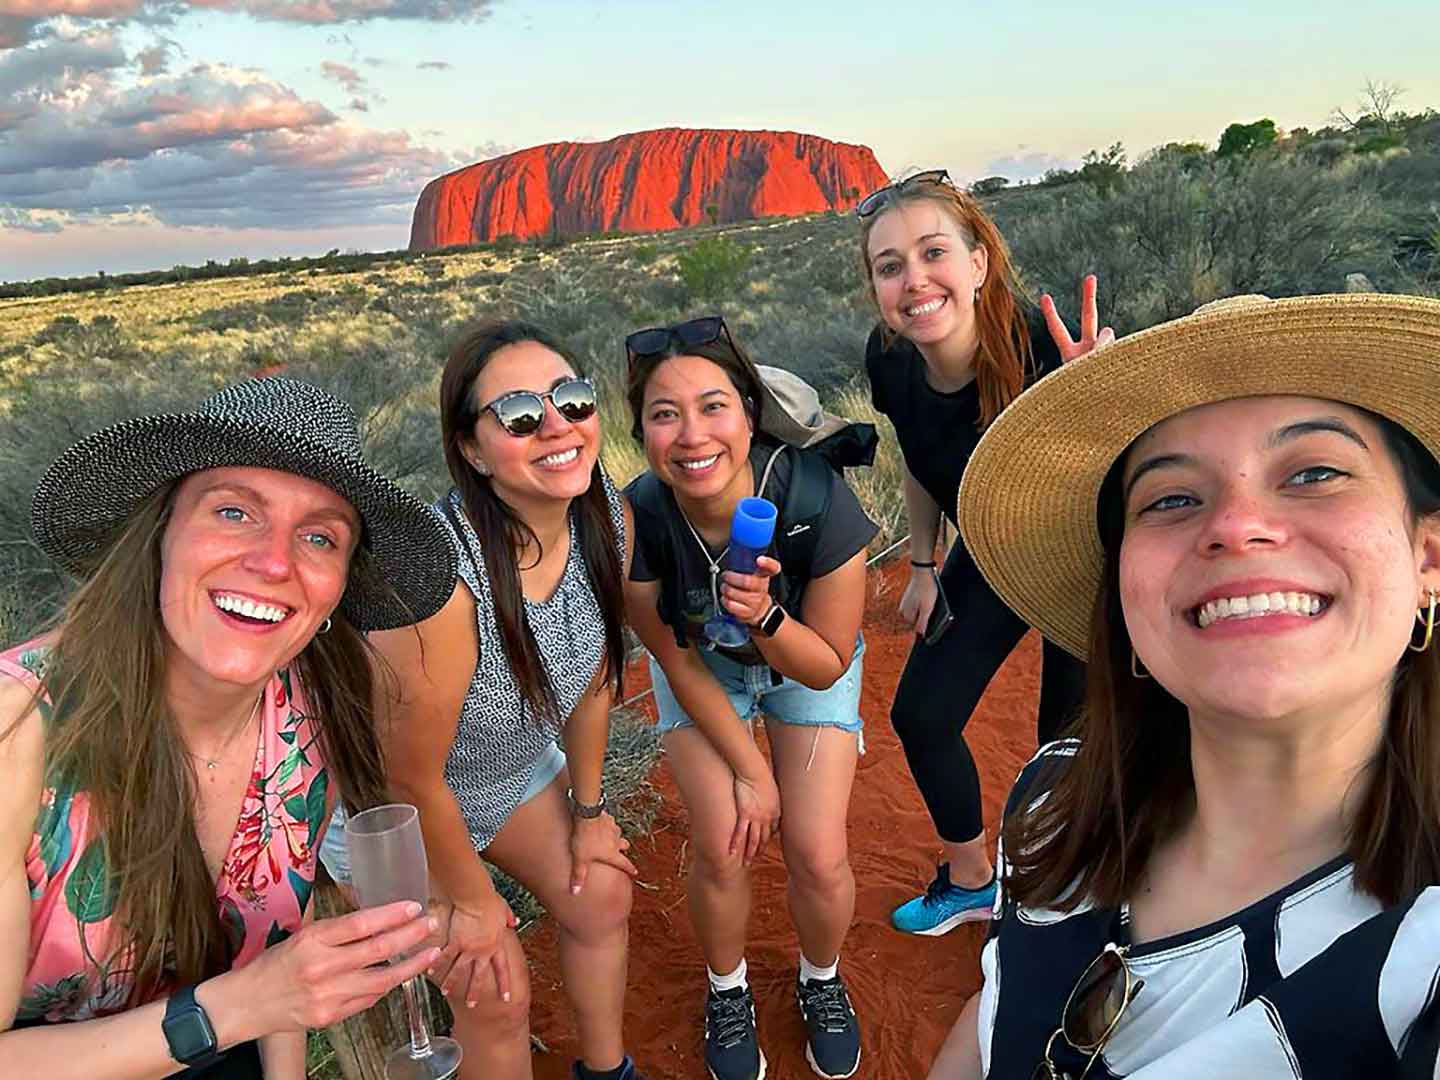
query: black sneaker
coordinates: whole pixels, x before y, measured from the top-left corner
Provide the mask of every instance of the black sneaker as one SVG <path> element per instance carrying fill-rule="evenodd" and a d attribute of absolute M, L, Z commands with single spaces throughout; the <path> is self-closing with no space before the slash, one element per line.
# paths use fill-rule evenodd
<path fill-rule="evenodd" d="M 839 1080 L 854 1075 L 858 1068 L 861 1054 L 861 1044 L 858 1020 L 841 977 L 821 981 L 798 981 L 797 986 L 798 1001 L 807 1032 L 806 1058 L 815 1073 L 830 1080 Z"/>
<path fill-rule="evenodd" d="M 766 1073 L 766 1061 L 758 1045 L 753 995 L 748 987 L 719 991 L 712 987 L 708 992 L 705 1009 L 705 1061 L 712 1080 L 763 1080 Z"/>

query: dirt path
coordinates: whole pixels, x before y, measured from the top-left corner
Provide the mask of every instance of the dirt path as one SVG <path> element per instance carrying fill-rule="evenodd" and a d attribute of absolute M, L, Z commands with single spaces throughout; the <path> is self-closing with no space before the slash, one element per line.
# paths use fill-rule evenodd
<path fill-rule="evenodd" d="M 865 1034 L 860 1076 L 898 1080 L 922 1076 L 964 1002 L 979 986 L 978 956 L 985 929 L 971 923 L 938 940 L 900 935 L 890 928 L 887 913 L 932 876 L 937 842 L 888 719 L 888 707 L 911 641 L 893 615 L 902 568 L 872 572 L 866 619 L 865 686 L 862 703 L 867 747 L 855 785 L 850 814 L 851 859 L 858 885 L 856 917 L 841 962 Z M 631 923 L 631 955 L 626 1020 L 628 1048 L 650 1080 L 702 1080 L 704 966 L 688 918 L 682 882 L 688 818 L 662 763 L 653 780 L 664 798 L 653 834 L 637 842 L 631 853 L 642 873 Z M 754 901 L 747 958 L 771 1080 L 813 1077 L 803 1055 L 803 1031 L 793 993 L 798 948 L 785 901 L 785 870 L 773 842 L 753 869 Z M 1038 638 L 1031 634 L 995 679 L 966 733 L 983 777 L 986 824 L 991 836 L 1008 786 L 1033 751 L 1039 657 Z M 577 1047 L 558 975 L 554 927 L 548 923 L 526 937 L 534 988 L 533 1031 L 552 1051 L 536 1057 L 536 1076 L 542 1080 L 562 1080 Z"/>

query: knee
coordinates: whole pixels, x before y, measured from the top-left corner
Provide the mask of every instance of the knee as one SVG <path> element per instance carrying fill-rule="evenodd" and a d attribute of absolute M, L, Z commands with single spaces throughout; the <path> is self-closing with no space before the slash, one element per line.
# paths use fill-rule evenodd
<path fill-rule="evenodd" d="M 720 886 L 731 885 L 747 880 L 747 872 L 741 852 L 730 852 L 730 834 L 720 837 L 692 838 L 693 848 L 691 874 L 711 884 Z"/>
<path fill-rule="evenodd" d="M 468 998 L 457 991 L 450 995 L 449 1000 L 454 1018 L 456 1036 L 461 1042 L 476 1046 L 528 1040 L 531 991 L 528 969 L 522 955 L 511 958 L 509 978 L 510 998 L 508 1002 L 502 999 L 492 971 L 488 968 L 476 974 Z"/>
<path fill-rule="evenodd" d="M 571 897 L 572 903 L 565 904 L 562 911 L 557 912 L 557 920 L 566 933 L 583 940 L 598 940 L 611 937 L 624 930 L 628 922 L 633 900 L 633 885 L 629 875 L 608 865 L 592 865 L 580 893 Z"/>
<path fill-rule="evenodd" d="M 834 893 L 844 888 L 851 877 L 847 849 L 842 837 L 838 843 L 795 842 L 785 845 L 784 852 L 786 866 L 793 887 L 805 892 L 822 895 Z"/>
<path fill-rule="evenodd" d="M 890 717 L 892 727 L 903 744 L 907 747 L 918 744 L 924 740 L 928 726 L 927 721 L 934 709 L 933 697 L 902 683 L 896 692 L 891 704 Z"/>

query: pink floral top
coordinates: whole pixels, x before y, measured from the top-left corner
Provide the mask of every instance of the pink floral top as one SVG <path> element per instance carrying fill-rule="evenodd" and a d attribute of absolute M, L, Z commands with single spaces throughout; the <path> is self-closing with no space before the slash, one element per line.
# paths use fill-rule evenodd
<path fill-rule="evenodd" d="M 233 967 L 245 966 L 266 948 L 284 940 L 298 929 L 313 886 L 317 846 L 331 810 L 323 751 L 288 670 L 280 670 L 266 689 L 255 761 L 236 830 L 215 889 L 221 920 L 229 935 Z M 117 955 L 110 936 L 115 899 L 103 838 L 96 833 L 86 792 L 55 785 L 50 778 L 44 790 L 25 864 L 32 899 L 28 959 L 16 1021 L 77 1021 L 119 1011 L 126 1006 L 133 978 L 125 955 Z M 48 649 L 34 642 L 0 654 L 0 675 L 14 678 L 31 688 L 38 686 Z M 49 723 L 49 704 L 41 702 L 42 717 Z"/>

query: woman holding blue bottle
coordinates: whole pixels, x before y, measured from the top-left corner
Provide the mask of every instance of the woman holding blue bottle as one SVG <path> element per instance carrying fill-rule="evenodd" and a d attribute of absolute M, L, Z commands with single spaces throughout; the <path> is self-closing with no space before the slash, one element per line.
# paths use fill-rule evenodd
<path fill-rule="evenodd" d="M 708 969 L 705 1060 L 713 1080 L 758 1080 L 765 1075 L 744 954 L 750 902 L 749 866 L 768 839 L 778 831 L 789 877 L 788 896 L 801 947 L 797 996 L 807 1031 L 807 1059 L 819 1076 L 853 1076 L 860 1059 L 860 1029 L 838 970 L 840 948 L 854 913 L 854 886 L 845 840 L 849 795 L 861 746 L 860 692 L 865 547 L 876 531 L 839 473 L 809 451 L 763 434 L 776 431 L 792 444 L 819 442 L 844 422 L 821 416 L 812 390 L 786 372 L 765 379 L 715 316 L 630 334 L 628 392 L 635 434 L 645 447 L 649 470 L 626 489 L 636 513 L 636 547 L 627 588 L 627 613 L 651 656 L 650 666 L 667 761 L 691 816 L 689 906 Z M 781 509 L 777 545 L 791 529 L 816 530 L 808 566 L 789 566 L 763 555 L 753 575 L 723 571 L 736 506 L 751 496 L 763 496 Z M 785 519 L 792 487 L 817 471 L 825 488 L 825 512 L 800 522 Z M 749 641 L 737 648 L 712 648 L 704 626 L 724 611 L 749 630 Z M 751 722 L 763 711 L 773 761 L 766 761 L 755 740 Z M 809 410 L 792 408 L 808 392 Z"/>

